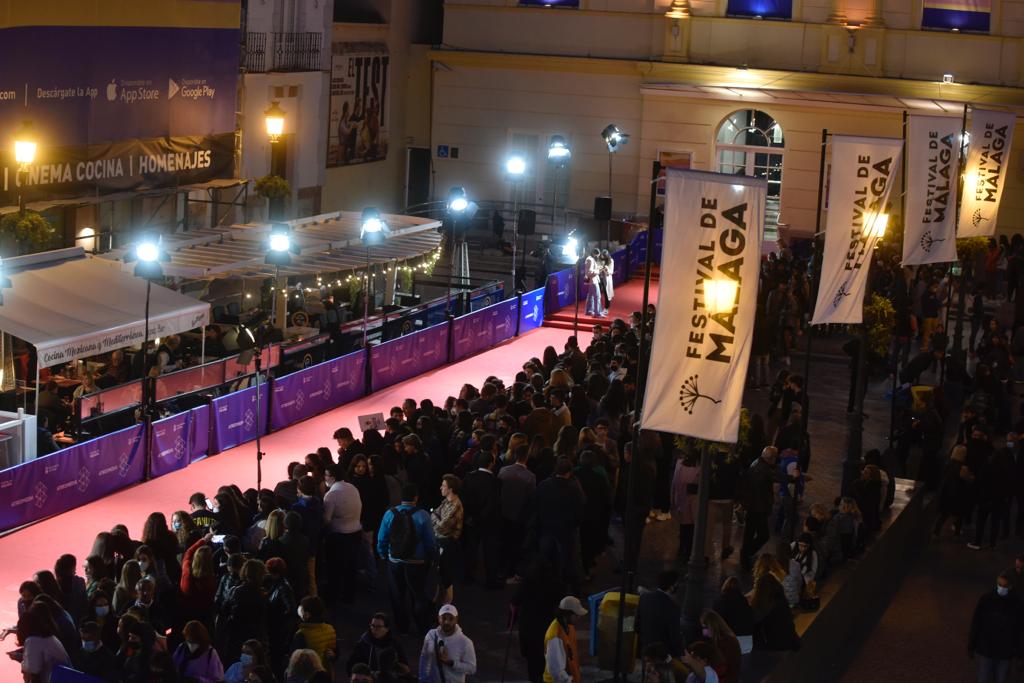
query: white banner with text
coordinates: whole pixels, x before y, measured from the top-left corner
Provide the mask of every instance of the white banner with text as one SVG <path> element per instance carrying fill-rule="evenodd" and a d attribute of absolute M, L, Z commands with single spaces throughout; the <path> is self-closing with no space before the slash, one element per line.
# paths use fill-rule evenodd
<path fill-rule="evenodd" d="M 956 206 L 959 172 L 959 143 L 962 122 L 955 118 L 911 115 L 908 120 L 907 137 L 906 211 L 902 257 L 903 266 L 953 262 L 957 260 L 956 243 Z"/>

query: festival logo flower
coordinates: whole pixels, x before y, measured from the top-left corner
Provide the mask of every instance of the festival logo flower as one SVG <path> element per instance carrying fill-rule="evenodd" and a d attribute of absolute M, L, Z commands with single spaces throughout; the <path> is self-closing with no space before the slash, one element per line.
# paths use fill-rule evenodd
<path fill-rule="evenodd" d="M 838 308 L 838 307 L 844 298 L 849 296 L 853 293 L 846 289 L 846 283 L 842 283 L 833 300 L 832 304 L 833 308 Z"/>
<path fill-rule="evenodd" d="M 683 384 L 680 390 L 680 396 L 679 400 L 681 405 L 685 411 L 692 415 L 697 401 L 702 398 L 707 400 L 714 404 L 720 404 L 722 399 L 716 399 L 708 395 L 701 393 L 698 387 L 698 381 L 699 375 L 696 374 L 689 377 Z"/>
<path fill-rule="evenodd" d="M 931 230 L 928 230 L 921 236 L 920 243 L 924 251 L 930 253 L 933 246 L 936 243 L 945 241 L 945 238 L 934 238 Z"/>

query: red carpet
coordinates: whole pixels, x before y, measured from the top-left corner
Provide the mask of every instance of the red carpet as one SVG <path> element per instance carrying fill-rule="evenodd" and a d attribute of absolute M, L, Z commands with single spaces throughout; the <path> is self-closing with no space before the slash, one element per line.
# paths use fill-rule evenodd
<path fill-rule="evenodd" d="M 77 556 L 79 572 L 96 534 L 120 523 L 126 524 L 135 539 L 140 535 L 145 518 L 153 511 L 162 511 L 169 519 L 174 511 L 187 508 L 188 497 L 199 490 L 211 496 L 224 483 L 236 483 L 243 489 L 256 486 L 255 444 L 251 442 L 196 463 L 185 469 L 122 491 L 103 499 L 0 538 L 0 627 L 13 626 L 16 621 L 16 606 L 18 585 L 40 569 L 52 569 L 58 555 L 68 552 Z M 379 412 L 386 413 L 407 398 L 429 398 L 440 406 L 449 395 L 456 395 L 463 384 L 468 382 L 478 387 L 487 376 L 494 375 L 509 383 L 525 361 L 534 356 L 541 357 L 546 346 L 551 345 L 561 352 L 569 332 L 558 329 L 540 328 L 486 352 L 420 376 L 268 436 L 262 442 L 266 455 L 263 464 L 263 483 L 268 487 L 285 478 L 286 464 L 321 446 L 336 447 L 330 436 L 337 427 L 347 426 L 357 431 L 357 416 Z M 0 659 L 0 681 L 20 680 L 18 664 L 3 655 Z M 15 648 L 12 636 L 0 648 L 4 653 Z M 581 345 L 589 344 L 590 333 L 580 334 Z"/>
<path fill-rule="evenodd" d="M 641 310 L 643 297 L 643 280 L 635 279 L 617 288 L 607 318 L 595 318 L 585 315 L 585 301 L 580 301 L 579 320 L 578 329 L 589 331 L 594 323 L 599 322 L 606 325 L 616 318 L 621 318 L 627 322 L 631 313 Z M 546 327 L 572 330 L 575 312 L 573 305 L 549 316 L 545 323 Z M 657 305 L 658 289 L 658 279 L 652 279 L 649 295 L 649 303 Z"/>

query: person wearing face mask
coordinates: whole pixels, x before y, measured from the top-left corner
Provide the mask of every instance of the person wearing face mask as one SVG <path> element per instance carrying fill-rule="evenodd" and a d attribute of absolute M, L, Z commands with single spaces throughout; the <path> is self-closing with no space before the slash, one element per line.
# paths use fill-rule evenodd
<path fill-rule="evenodd" d="M 117 633 L 117 616 L 113 610 L 110 597 L 104 590 L 98 590 L 89 601 L 88 616 L 83 620 L 94 622 L 100 628 L 100 639 L 112 652 L 116 652 L 120 644 L 119 637 Z"/>
<path fill-rule="evenodd" d="M 148 622 L 153 628 L 153 630 L 159 633 L 164 631 L 168 624 L 162 609 L 159 603 L 156 599 L 156 584 L 154 580 L 145 576 L 136 584 L 137 599 L 135 603 L 135 607 L 141 608 L 146 616 Z"/>
<path fill-rule="evenodd" d="M 1019 599 L 1011 593 L 1011 582 L 1008 574 L 1004 573 L 997 578 L 995 589 L 982 595 L 978 602 L 971 621 L 968 639 L 968 657 L 973 659 L 977 656 L 978 680 L 983 683 L 1000 683 L 1006 680 L 1010 670 L 1012 659 L 1019 654 L 1019 645 L 1022 629 L 1021 604 Z"/>
<path fill-rule="evenodd" d="M 101 640 L 101 626 L 94 621 L 84 621 L 78 630 L 82 643 L 81 649 L 76 654 L 73 659 L 75 669 L 89 675 L 106 681 L 115 682 L 119 680 L 120 673 L 115 653 Z"/>
<path fill-rule="evenodd" d="M 255 669 L 271 667 L 263 645 L 259 640 L 252 639 L 245 642 L 242 648 L 239 661 L 231 665 L 225 673 L 224 678 L 225 683 L 248 683 L 250 676 Z"/>
<path fill-rule="evenodd" d="M 428 631 L 425 637 L 419 660 L 419 682 L 424 683 L 465 683 L 466 677 L 476 674 L 477 664 L 474 644 L 462 631 L 458 623 L 458 611 L 451 603 L 442 606 L 438 612 L 438 627 Z"/>
<path fill-rule="evenodd" d="M 195 683 L 218 683 L 224 679 L 224 670 L 219 656 L 211 643 L 210 635 L 206 628 L 201 622 L 193 620 L 185 624 L 182 633 L 184 640 L 174 652 L 173 661 L 181 680 L 195 681 Z"/>

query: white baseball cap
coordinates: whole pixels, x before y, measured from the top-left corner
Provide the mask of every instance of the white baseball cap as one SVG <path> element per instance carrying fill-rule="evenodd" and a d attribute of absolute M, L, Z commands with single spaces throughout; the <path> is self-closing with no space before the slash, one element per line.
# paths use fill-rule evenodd
<path fill-rule="evenodd" d="M 578 616 L 586 615 L 588 612 L 582 605 L 579 599 L 573 596 L 566 596 L 559 602 L 559 609 L 570 612 Z"/>
<path fill-rule="evenodd" d="M 451 604 L 445 604 L 439 609 L 438 614 L 439 617 L 444 615 L 449 614 L 458 619 L 458 612 L 455 606 Z"/>

